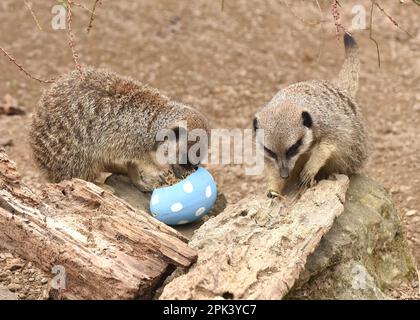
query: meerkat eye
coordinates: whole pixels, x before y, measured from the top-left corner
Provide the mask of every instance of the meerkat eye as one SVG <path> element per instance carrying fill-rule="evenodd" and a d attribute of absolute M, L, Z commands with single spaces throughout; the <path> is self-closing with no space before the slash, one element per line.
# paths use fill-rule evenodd
<path fill-rule="evenodd" d="M 267 154 L 269 157 L 276 159 L 277 157 L 276 153 L 275 153 L 269 149 L 264 146 L 264 150 Z"/>
<path fill-rule="evenodd" d="M 293 145 L 288 149 L 286 153 L 286 157 L 290 159 L 291 158 L 296 155 L 297 155 L 299 149 L 302 144 L 302 138 L 301 138 Z"/>

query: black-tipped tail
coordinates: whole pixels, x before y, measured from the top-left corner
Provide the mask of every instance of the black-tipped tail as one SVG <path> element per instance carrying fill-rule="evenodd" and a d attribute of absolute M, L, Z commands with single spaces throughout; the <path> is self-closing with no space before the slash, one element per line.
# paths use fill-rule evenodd
<path fill-rule="evenodd" d="M 344 36 L 344 44 L 347 52 L 348 49 L 356 49 L 358 47 L 357 44 L 357 43 L 353 37 L 350 33 L 346 32 Z"/>
<path fill-rule="evenodd" d="M 344 41 L 346 56 L 344 63 L 337 79 L 337 83 L 342 89 L 347 91 L 351 96 L 355 96 L 357 92 L 358 86 L 358 77 L 360 66 L 360 62 L 358 58 L 358 46 L 355 40 L 350 33 L 345 33 L 344 37 Z"/>

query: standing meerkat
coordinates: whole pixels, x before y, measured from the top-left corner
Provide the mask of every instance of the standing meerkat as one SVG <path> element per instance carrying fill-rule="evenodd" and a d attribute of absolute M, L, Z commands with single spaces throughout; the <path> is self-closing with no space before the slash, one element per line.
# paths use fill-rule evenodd
<path fill-rule="evenodd" d="M 79 178 L 90 181 L 94 180 L 100 172 L 108 172 L 126 174 L 139 189 L 146 192 L 163 183 L 165 177 L 161 167 L 153 161 L 152 154 L 160 144 L 155 135 L 162 130 L 173 130 L 178 133 L 180 129 L 202 129 L 209 133 L 209 123 L 202 114 L 186 105 L 172 101 L 158 91 L 129 78 L 119 76 L 114 73 L 89 67 L 82 69 L 82 74 L 74 71 L 60 78 L 45 91 L 33 119 L 31 134 L 31 144 L 36 162 L 46 172 L 49 179 L 54 182 L 74 178 Z M 173 169 L 180 167 L 174 164 Z"/>
<path fill-rule="evenodd" d="M 346 59 L 337 79 L 333 81 L 309 81 L 293 84 L 278 92 L 270 102 L 255 115 L 253 125 L 255 129 L 264 129 L 264 148 L 267 161 L 266 167 L 269 184 L 268 189 L 268 197 L 281 197 L 287 186 L 297 185 L 301 187 L 312 186 L 316 180 L 334 173 L 339 173 L 349 175 L 354 174 L 362 165 L 367 156 L 367 139 L 361 113 L 355 101 L 355 97 L 358 87 L 358 76 L 360 65 L 357 55 L 357 44 L 351 35 L 346 33 L 344 37 L 344 41 L 346 52 Z"/>

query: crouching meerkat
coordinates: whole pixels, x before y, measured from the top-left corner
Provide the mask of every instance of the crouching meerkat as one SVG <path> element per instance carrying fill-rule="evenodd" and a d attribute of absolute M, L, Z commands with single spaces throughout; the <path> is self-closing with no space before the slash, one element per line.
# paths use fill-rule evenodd
<path fill-rule="evenodd" d="M 280 90 L 268 104 L 256 113 L 253 122 L 254 129 L 264 129 L 264 141 L 263 145 L 266 159 L 266 173 L 269 183 L 267 196 L 272 197 L 282 197 L 287 186 L 296 185 L 302 188 L 312 186 L 316 181 L 333 173 L 338 173 L 350 175 L 356 172 L 362 165 L 367 156 L 367 139 L 362 117 L 355 98 L 358 87 L 358 76 L 360 65 L 357 55 L 357 44 L 351 35 L 346 33 L 344 39 L 346 58 L 337 79 L 330 81 L 316 80 L 297 83 Z"/>
<path fill-rule="evenodd" d="M 188 106 L 171 100 L 154 89 L 129 78 L 119 76 L 114 73 L 89 67 L 82 69 L 82 74 L 74 71 L 58 79 L 44 92 L 33 119 L 31 134 L 31 144 L 35 160 L 51 181 L 56 182 L 77 177 L 92 182 L 100 172 L 106 172 L 126 174 L 139 189 L 146 192 L 163 183 L 165 176 L 161 168 L 151 156 L 161 142 L 155 140 L 158 131 L 168 129 L 178 133 L 181 128 L 188 130 L 202 129 L 209 133 L 209 123 L 202 114 Z M 187 162 L 185 167 L 196 164 Z M 173 164 L 173 169 L 182 165 Z"/>

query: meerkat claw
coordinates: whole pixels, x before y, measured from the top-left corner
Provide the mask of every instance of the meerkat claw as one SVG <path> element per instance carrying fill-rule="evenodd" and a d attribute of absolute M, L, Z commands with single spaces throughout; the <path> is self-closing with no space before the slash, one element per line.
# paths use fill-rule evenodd
<path fill-rule="evenodd" d="M 272 199 L 277 198 L 283 200 L 286 198 L 278 192 L 277 192 L 273 190 L 269 190 L 267 193 L 267 197 Z"/>

